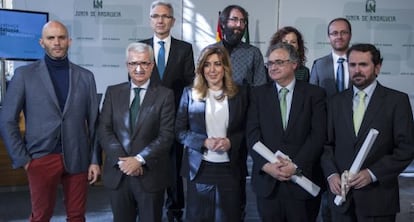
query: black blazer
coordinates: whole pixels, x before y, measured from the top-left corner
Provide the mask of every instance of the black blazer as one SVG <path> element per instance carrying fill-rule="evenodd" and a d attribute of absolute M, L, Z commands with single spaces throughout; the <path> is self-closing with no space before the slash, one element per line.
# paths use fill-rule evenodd
<path fill-rule="evenodd" d="M 170 163 L 169 154 L 172 143 L 174 139 L 174 125 L 175 109 L 172 91 L 155 83 L 151 82 L 140 107 L 135 131 L 131 132 L 129 117 L 130 89 L 130 83 L 128 82 L 108 87 L 102 109 L 98 131 L 100 143 L 106 155 L 103 173 L 103 181 L 105 186 L 112 189 L 116 189 L 122 178 L 126 176 L 119 169 L 117 163 L 119 157 L 134 156 L 139 154 L 145 159 L 144 172 L 142 176 L 135 177 L 142 185 L 146 192 L 152 192 L 164 189 L 172 182 L 166 178 L 170 176 Z"/>
<path fill-rule="evenodd" d="M 246 129 L 248 147 L 253 160 L 252 181 L 253 189 L 258 196 L 266 197 L 281 186 L 287 186 L 289 198 L 308 199 L 313 197 L 299 186 L 290 181 L 282 183 L 261 170 L 268 161 L 252 150 L 252 146 L 258 141 L 260 141 L 275 153 L 278 149 L 289 156 L 297 166 L 303 170 L 303 174 L 313 181 L 317 172 L 313 172 L 322 152 L 323 145 L 326 137 L 326 115 L 325 92 L 321 88 L 296 79 L 296 84 L 294 89 L 288 124 L 286 130 L 283 130 L 278 94 L 275 83 L 269 83 L 252 89 Z"/>
<path fill-rule="evenodd" d="M 207 149 L 203 146 L 204 141 L 207 137 L 205 115 L 205 101 L 194 100 L 192 96 L 192 89 L 187 86 L 184 90 L 176 118 L 176 136 L 178 141 L 185 145 L 185 149 L 183 159 L 181 174 L 183 176 L 193 180 L 197 174 L 202 160 L 203 152 Z M 236 177 L 240 178 L 241 173 L 240 152 L 245 146 L 245 118 L 247 106 L 247 94 L 245 88 L 240 88 L 239 92 L 235 97 L 228 99 L 229 111 L 229 123 L 227 131 L 227 136 L 231 143 L 231 148 L 228 152 L 230 159 L 231 167 Z"/>
<path fill-rule="evenodd" d="M 408 97 L 406 94 L 384 87 L 378 83 L 376 88 L 368 105 L 357 137 L 354 132 L 352 103 L 353 97 L 353 92 L 352 88 L 334 96 L 328 101 L 328 141 L 325 147 L 322 159 L 322 166 L 326 177 L 334 173 L 342 174 L 344 170 L 349 170 L 370 129 L 374 128 L 378 130 L 379 134 L 361 169 L 369 168 L 378 180 L 359 190 L 352 189 L 348 196 L 347 200 L 352 199 L 358 207 L 356 209 L 360 215 L 375 216 L 394 214 L 399 212 L 399 196 L 398 175 L 409 165 L 413 158 L 414 146 L 414 128 L 412 112 Z M 334 207 L 335 210 L 344 211 L 347 209 L 349 200 L 340 207 Z M 334 196 L 331 192 L 331 197 L 328 202 L 333 205 L 333 200 Z"/>
<path fill-rule="evenodd" d="M 151 82 L 161 82 L 162 85 L 173 90 L 174 91 L 175 101 L 176 106 L 178 106 L 184 87 L 190 85 L 193 80 L 195 75 L 194 70 L 194 59 L 192 45 L 189 43 L 171 37 L 171 45 L 167 62 L 162 81 L 160 78 L 157 66 L 154 67 L 151 77 Z M 152 46 L 154 45 L 153 38 L 140 41 Z"/>

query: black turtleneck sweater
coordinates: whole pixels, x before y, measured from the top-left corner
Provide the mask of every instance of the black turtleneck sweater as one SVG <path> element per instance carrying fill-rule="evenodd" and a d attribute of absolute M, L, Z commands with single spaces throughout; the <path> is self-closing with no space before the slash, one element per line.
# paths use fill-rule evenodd
<path fill-rule="evenodd" d="M 51 58 L 47 55 L 45 55 L 45 62 L 47 66 L 49 73 L 51 79 L 54 87 L 61 111 L 63 112 L 66 101 L 68 95 L 69 85 L 69 61 L 67 57 L 63 59 L 59 60 L 55 60 Z"/>

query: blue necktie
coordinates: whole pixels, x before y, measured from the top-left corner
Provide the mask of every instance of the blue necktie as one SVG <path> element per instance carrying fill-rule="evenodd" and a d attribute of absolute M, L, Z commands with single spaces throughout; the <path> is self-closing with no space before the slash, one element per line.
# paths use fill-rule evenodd
<path fill-rule="evenodd" d="M 136 121 L 140 106 L 140 92 L 142 88 L 134 88 L 134 91 L 135 93 L 133 101 L 130 107 L 130 123 L 132 132 L 135 127 L 135 125 Z"/>
<path fill-rule="evenodd" d="M 346 60 L 343 58 L 339 58 L 337 61 L 338 65 L 337 72 L 337 78 L 336 80 L 338 92 L 342 92 L 344 89 L 344 69 L 343 62 Z"/>
<path fill-rule="evenodd" d="M 160 77 L 161 80 L 163 77 L 164 72 L 165 68 L 165 52 L 164 41 L 159 41 L 158 44 L 160 44 L 160 48 L 158 54 L 158 58 L 157 65 Z"/>

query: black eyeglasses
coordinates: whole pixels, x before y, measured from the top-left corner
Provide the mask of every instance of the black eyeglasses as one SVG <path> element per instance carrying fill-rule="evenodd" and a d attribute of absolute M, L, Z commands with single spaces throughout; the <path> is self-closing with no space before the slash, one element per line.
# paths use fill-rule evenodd
<path fill-rule="evenodd" d="M 339 31 L 334 31 L 330 33 L 329 34 L 329 35 L 334 37 L 341 36 L 345 36 L 350 34 L 351 33 L 347 31 L 343 31 L 337 32 Z"/>
<path fill-rule="evenodd" d="M 136 69 L 134 68 L 137 68 L 139 66 L 145 69 L 146 69 L 153 63 L 149 62 L 129 62 L 127 63 L 128 67 Z"/>
<path fill-rule="evenodd" d="M 246 25 L 247 24 L 247 20 L 243 19 L 245 18 L 232 17 L 227 19 L 229 20 L 227 21 L 231 21 L 232 23 L 236 23 L 236 24 L 240 22 L 240 24 Z"/>
<path fill-rule="evenodd" d="M 265 66 L 268 68 L 270 68 L 274 65 L 279 67 L 284 65 L 289 62 L 290 62 L 289 58 L 288 60 L 280 60 L 268 61 L 266 64 L 265 62 Z"/>
<path fill-rule="evenodd" d="M 164 15 L 154 14 L 153 14 L 149 16 L 153 19 L 158 19 L 160 18 L 164 20 L 167 19 L 172 19 L 173 17 L 173 16 L 162 14 Z"/>

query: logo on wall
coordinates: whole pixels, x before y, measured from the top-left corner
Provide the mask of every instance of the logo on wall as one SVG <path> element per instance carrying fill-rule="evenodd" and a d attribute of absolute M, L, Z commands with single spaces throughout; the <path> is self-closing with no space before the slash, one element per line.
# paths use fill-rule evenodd
<path fill-rule="evenodd" d="M 374 0 L 367 0 L 366 3 L 366 7 L 365 11 L 368 13 L 375 13 L 376 11 L 376 1 Z"/>
<path fill-rule="evenodd" d="M 97 9 L 98 8 L 103 8 L 103 0 L 94 0 L 93 3 L 93 8 Z"/>

